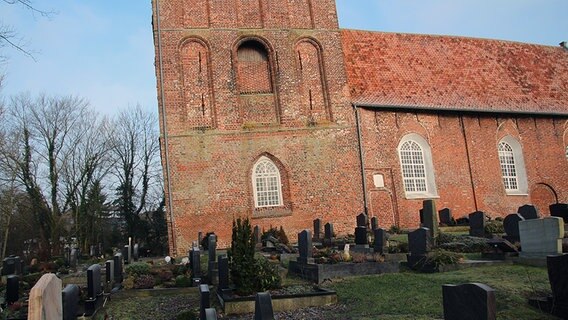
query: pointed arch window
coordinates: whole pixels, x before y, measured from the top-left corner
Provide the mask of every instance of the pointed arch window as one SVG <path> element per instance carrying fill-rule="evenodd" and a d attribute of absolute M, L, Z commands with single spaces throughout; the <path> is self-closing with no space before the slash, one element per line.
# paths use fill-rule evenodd
<path fill-rule="evenodd" d="M 426 140 L 417 134 L 410 134 L 402 138 L 398 148 L 404 190 L 407 198 L 430 198 L 438 196 L 436 187 L 430 147 Z"/>
<path fill-rule="evenodd" d="M 498 153 L 503 183 L 506 193 L 512 195 L 524 195 L 528 193 L 528 186 L 524 162 L 521 146 L 517 140 L 510 136 L 506 136 L 498 142 Z"/>
<path fill-rule="evenodd" d="M 253 174 L 252 179 L 254 195 L 255 207 L 260 208 L 282 206 L 283 204 L 281 176 L 278 167 L 268 158 L 263 156 L 256 163 L 253 168 Z"/>

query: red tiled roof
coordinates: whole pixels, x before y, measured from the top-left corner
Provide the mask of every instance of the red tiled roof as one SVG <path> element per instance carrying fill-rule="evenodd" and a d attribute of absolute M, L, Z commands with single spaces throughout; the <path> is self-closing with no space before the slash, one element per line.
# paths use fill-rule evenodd
<path fill-rule="evenodd" d="M 347 74 L 353 103 L 363 106 L 376 106 L 465 111 L 568 115 L 568 50 L 563 48 L 494 40 L 457 37 L 390 33 L 349 30 L 342 30 L 342 40 Z"/>

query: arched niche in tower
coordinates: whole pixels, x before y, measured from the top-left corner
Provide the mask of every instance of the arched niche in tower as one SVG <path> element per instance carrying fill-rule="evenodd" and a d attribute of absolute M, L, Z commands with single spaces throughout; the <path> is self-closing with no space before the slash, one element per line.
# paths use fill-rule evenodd
<path fill-rule="evenodd" d="M 183 104 L 188 126 L 193 129 L 205 129 L 215 127 L 214 99 L 212 87 L 212 77 L 210 59 L 210 51 L 206 42 L 198 38 L 188 38 L 183 40 L 180 45 L 179 52 L 181 64 L 181 72 L 183 87 Z"/>
<path fill-rule="evenodd" d="M 322 56 L 322 50 L 320 44 L 314 40 L 309 38 L 304 38 L 297 42 L 295 49 L 299 79 L 299 85 L 300 101 L 302 108 L 305 112 L 308 122 L 313 123 L 330 120 L 329 103 L 325 79 L 324 66 Z"/>

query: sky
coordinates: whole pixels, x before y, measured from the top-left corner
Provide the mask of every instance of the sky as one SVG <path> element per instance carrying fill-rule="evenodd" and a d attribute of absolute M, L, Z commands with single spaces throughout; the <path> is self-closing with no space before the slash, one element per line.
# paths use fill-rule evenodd
<path fill-rule="evenodd" d="M 86 98 L 94 109 L 103 114 L 111 115 L 122 109 L 139 104 L 146 110 L 157 111 L 157 96 L 154 66 L 154 51 L 151 24 L 151 0 L 110 1 L 106 0 L 34 0 L 34 4 L 38 9 L 54 12 L 48 17 L 43 17 L 17 5 L 10 5 L 0 0 L 0 23 L 11 26 L 17 31 L 27 50 L 33 53 L 33 59 L 6 46 L 0 49 L 0 55 L 8 58 L 0 67 L 5 79 L 0 95 L 7 97 L 21 93 L 59 95 L 74 95 Z M 451 35 L 507 40 L 555 46 L 568 38 L 568 1 L 564 0 L 337 0 L 340 28 L 371 30 L 390 32 Z"/>

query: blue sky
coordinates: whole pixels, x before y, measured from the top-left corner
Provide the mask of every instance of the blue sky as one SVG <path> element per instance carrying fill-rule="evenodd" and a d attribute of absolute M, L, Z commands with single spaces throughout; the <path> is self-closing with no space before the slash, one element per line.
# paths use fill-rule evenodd
<path fill-rule="evenodd" d="M 151 29 L 151 0 L 114 1 L 102 0 L 81 1 L 75 0 L 35 0 L 34 4 L 40 9 L 57 12 L 47 19 L 15 5 L 8 5 L 0 0 L 0 21 L 14 27 L 27 44 L 26 48 L 34 53 L 35 61 L 9 48 L 2 48 L 0 54 L 8 56 L 9 60 L 0 67 L 6 78 L 1 94 L 5 97 L 22 92 L 43 93 L 58 95 L 76 95 L 87 98 L 94 108 L 104 114 L 113 114 L 116 110 L 138 104 L 149 110 L 157 110 L 153 41 Z M 568 40 L 568 1 L 563 0 L 336 0 L 341 28 L 346 28 L 396 32 L 456 35 L 517 41 L 556 46 L 563 40 Z"/>

